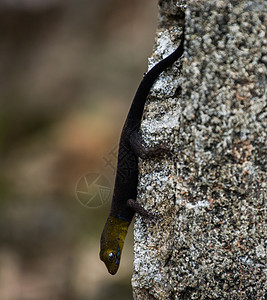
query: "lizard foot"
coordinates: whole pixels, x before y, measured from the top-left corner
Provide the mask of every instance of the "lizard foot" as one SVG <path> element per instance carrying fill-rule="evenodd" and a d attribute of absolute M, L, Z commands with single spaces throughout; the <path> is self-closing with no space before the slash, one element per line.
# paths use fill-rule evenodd
<path fill-rule="evenodd" d="M 161 217 L 159 214 L 157 214 L 150 212 L 143 208 L 143 206 L 139 204 L 136 200 L 130 199 L 128 199 L 127 204 L 127 206 L 131 208 L 132 210 L 149 220 L 156 224 L 156 221 L 162 218 Z"/>
<path fill-rule="evenodd" d="M 135 131 L 133 131 L 129 139 L 130 144 L 133 151 L 137 156 L 143 159 L 146 159 L 161 156 L 159 155 L 165 154 L 170 157 L 174 156 L 173 155 L 173 151 L 165 144 L 158 145 L 153 147 L 147 147 L 144 142 L 139 132 Z"/>

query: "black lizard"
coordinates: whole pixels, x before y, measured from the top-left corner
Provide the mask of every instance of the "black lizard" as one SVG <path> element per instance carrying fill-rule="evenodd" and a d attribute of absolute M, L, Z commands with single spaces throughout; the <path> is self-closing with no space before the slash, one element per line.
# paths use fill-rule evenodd
<path fill-rule="evenodd" d="M 101 237 L 100 254 L 100 258 L 105 264 L 110 274 L 114 275 L 117 271 L 119 267 L 122 250 L 127 231 L 135 212 L 137 212 L 146 217 L 151 218 L 152 214 L 143 209 L 136 201 L 137 193 L 138 169 L 138 157 L 145 159 L 150 157 L 154 157 L 162 153 L 171 153 L 167 146 L 161 145 L 154 147 L 146 148 L 138 131 L 139 130 L 146 99 L 153 84 L 159 75 L 163 71 L 177 60 L 183 54 L 184 32 L 181 38 L 181 42 L 177 49 L 170 55 L 154 66 L 143 78 L 137 90 L 125 122 L 121 135 L 119 146 L 118 160 L 116 177 L 111 209 L 103 230 Z"/>

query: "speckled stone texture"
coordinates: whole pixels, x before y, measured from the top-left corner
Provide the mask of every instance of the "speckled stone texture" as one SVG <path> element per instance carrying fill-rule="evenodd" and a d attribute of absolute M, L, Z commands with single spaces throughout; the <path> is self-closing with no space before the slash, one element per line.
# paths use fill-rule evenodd
<path fill-rule="evenodd" d="M 174 50 L 178 45 L 184 16 L 186 27 L 186 37 L 184 57 L 163 73 L 154 86 L 146 105 L 141 131 L 146 142 L 151 146 L 161 143 L 167 143 L 176 154 L 172 160 L 165 157 L 154 160 L 140 161 L 139 201 L 148 209 L 161 214 L 162 218 L 153 223 L 137 215 L 135 223 L 134 269 L 132 283 L 135 299 L 267 299 L 266 259 L 267 211 L 266 207 L 267 189 L 267 106 L 266 78 L 267 50 L 266 30 L 267 20 L 267 1 L 219 0 L 191 0 L 187 1 L 159 0 L 160 10 L 159 25 L 153 57 L 149 61 L 149 67 Z"/>

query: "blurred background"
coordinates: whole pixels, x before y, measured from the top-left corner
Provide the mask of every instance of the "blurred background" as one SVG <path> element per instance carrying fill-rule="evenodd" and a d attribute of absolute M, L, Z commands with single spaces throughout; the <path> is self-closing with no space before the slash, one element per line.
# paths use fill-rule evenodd
<path fill-rule="evenodd" d="M 99 258 L 99 240 L 111 201 L 97 209 L 86 208 L 75 198 L 75 186 L 80 177 L 91 172 L 102 172 L 113 186 L 114 174 L 112 168 L 105 166 L 104 158 L 117 145 L 121 129 L 136 89 L 147 67 L 147 58 L 152 52 L 157 19 L 157 1 L 130 0 L 0 0 L 0 226 L 0 300 L 42 300 L 73 299 L 77 300 L 132 299 L 130 280 L 132 272 L 133 244 L 132 231 L 128 234 L 119 272 L 114 276 L 110 275 Z"/>

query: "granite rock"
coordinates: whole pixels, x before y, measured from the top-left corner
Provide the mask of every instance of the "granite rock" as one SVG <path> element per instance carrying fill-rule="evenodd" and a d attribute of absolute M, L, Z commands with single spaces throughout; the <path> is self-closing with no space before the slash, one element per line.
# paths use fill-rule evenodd
<path fill-rule="evenodd" d="M 267 213 L 266 209 L 267 187 L 267 104 L 266 80 L 267 44 L 266 34 L 267 16 L 267 1 L 261 0 L 250 1 L 240 0 L 191 0 L 185 1 L 159 0 L 159 28 L 157 32 L 153 56 L 149 60 L 149 68 L 174 50 L 179 44 L 183 23 L 185 22 L 186 38 L 184 56 L 171 67 L 161 74 L 151 91 L 146 105 L 141 128 L 141 132 L 146 143 L 151 146 L 162 143 L 168 144 L 174 153 L 174 158 L 163 157 L 156 159 L 139 162 L 140 170 L 138 193 L 138 199 L 147 209 L 159 213 L 162 217 L 155 222 L 148 221 L 138 215 L 135 220 L 134 269 L 132 283 L 135 299 L 266 299 L 266 253 Z"/>

